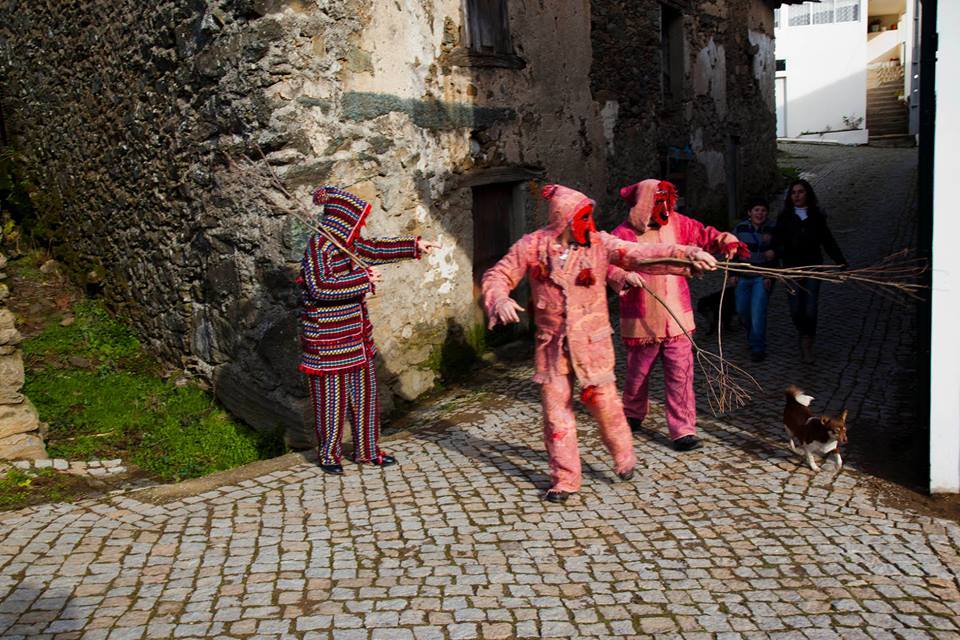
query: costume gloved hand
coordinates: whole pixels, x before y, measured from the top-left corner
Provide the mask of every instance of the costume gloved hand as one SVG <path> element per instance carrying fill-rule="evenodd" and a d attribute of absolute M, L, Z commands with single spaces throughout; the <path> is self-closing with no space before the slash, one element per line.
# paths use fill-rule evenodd
<path fill-rule="evenodd" d="M 498 323 L 506 325 L 512 323 L 519 322 L 518 312 L 524 311 L 524 308 L 511 298 L 507 297 L 498 301 L 495 305 L 488 324 L 488 329 L 493 329 Z"/>
<path fill-rule="evenodd" d="M 728 243 L 725 247 L 725 253 L 727 258 L 730 259 L 736 258 L 744 260 L 748 259 L 750 257 L 751 253 L 749 249 L 745 243 L 738 241 Z"/>

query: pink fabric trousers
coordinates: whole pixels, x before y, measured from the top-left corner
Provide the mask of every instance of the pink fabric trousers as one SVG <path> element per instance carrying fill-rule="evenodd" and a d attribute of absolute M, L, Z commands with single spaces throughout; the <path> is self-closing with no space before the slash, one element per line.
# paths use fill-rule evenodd
<path fill-rule="evenodd" d="M 673 441 L 683 436 L 696 434 L 696 400 L 693 387 L 694 369 L 692 344 L 686 337 L 644 345 L 627 347 L 627 372 L 623 396 L 624 411 L 627 417 L 643 420 L 647 414 L 649 405 L 648 400 L 649 377 L 655 361 L 661 356 L 664 370 L 666 415 L 670 437 Z"/>
<path fill-rule="evenodd" d="M 572 396 L 573 392 L 574 375 L 555 375 L 547 382 L 541 385 L 541 396 L 544 419 L 544 442 L 549 457 L 552 491 L 575 492 L 580 489 L 582 480 Z M 590 388 L 582 399 L 593 417 L 599 425 L 601 440 L 614 459 L 614 469 L 618 474 L 635 468 L 637 461 L 634 451 L 632 434 L 624 416 L 623 405 L 613 382 Z"/>

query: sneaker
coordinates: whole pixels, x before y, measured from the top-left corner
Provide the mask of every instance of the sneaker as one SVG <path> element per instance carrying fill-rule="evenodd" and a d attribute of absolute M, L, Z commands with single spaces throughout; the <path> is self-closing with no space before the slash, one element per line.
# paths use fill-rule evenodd
<path fill-rule="evenodd" d="M 558 491 L 554 491 L 550 490 L 545 495 L 545 499 L 550 502 L 562 504 L 565 503 L 572 494 L 571 492 Z"/>
<path fill-rule="evenodd" d="M 763 362 L 766 358 L 766 353 L 761 351 L 755 351 L 751 353 L 751 362 Z"/>
<path fill-rule="evenodd" d="M 630 428 L 632 432 L 636 432 L 642 429 L 642 420 L 638 418 L 627 417 L 627 421 Z"/>
<path fill-rule="evenodd" d="M 672 445 L 675 451 L 690 451 L 702 447 L 702 443 L 700 439 L 693 435 L 687 435 L 673 441 Z"/>
<path fill-rule="evenodd" d="M 635 467 L 625 471 L 617 474 L 620 479 L 625 482 L 630 480 L 634 477 L 635 473 Z"/>

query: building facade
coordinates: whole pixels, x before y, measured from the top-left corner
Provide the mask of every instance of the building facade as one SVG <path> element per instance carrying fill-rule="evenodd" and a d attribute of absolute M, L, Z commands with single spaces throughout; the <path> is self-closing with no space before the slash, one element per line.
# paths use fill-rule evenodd
<path fill-rule="evenodd" d="M 866 145 L 871 139 L 917 134 L 916 125 L 911 128 L 908 122 L 908 109 L 914 93 L 914 74 L 910 72 L 916 38 L 915 11 L 917 0 L 824 0 L 817 2 L 805 2 L 779 8 L 775 11 L 777 72 L 775 84 L 779 138 Z"/>
<path fill-rule="evenodd" d="M 105 294 L 160 357 L 209 381 L 226 407 L 256 427 L 284 426 L 294 447 L 310 444 L 303 420 L 305 387 L 297 371 L 297 264 L 309 230 L 277 206 L 270 188 L 247 181 L 229 161 L 244 155 L 265 159 L 306 210 L 313 187 L 330 183 L 355 192 L 373 204 L 367 234 L 417 234 L 438 241 L 442 248 L 422 262 L 392 266 L 371 305 L 384 388 L 411 399 L 435 385 L 440 371 L 459 361 L 451 354 L 482 341 L 483 326 L 476 300 L 478 277 L 525 231 L 543 222 L 536 196 L 538 180 L 560 181 L 597 198 L 602 222 L 610 226 L 626 213 L 615 196 L 618 186 L 659 175 L 679 183 L 688 211 L 725 223 L 746 197 L 775 188 L 773 2 L 750 0 L 577 1 L 554 3 L 490 0 L 426 0 L 389 3 L 366 0 L 252 0 L 68 3 L 51 0 L 15 0 L 0 7 L 0 101 L 12 142 L 31 158 L 30 170 L 44 193 L 38 207 L 62 260 L 79 273 L 95 272 L 105 282 Z"/>

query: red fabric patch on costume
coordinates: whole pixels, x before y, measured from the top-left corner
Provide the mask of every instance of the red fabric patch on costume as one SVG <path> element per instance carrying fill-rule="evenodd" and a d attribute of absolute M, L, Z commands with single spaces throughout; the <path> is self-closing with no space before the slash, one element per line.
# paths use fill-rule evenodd
<path fill-rule="evenodd" d="M 586 268 L 580 271 L 575 280 L 575 284 L 579 286 L 590 286 L 594 285 L 596 281 L 592 273 L 592 269 Z"/>
<path fill-rule="evenodd" d="M 566 430 L 556 430 L 551 432 L 550 436 L 551 440 L 556 441 L 562 440 L 566 436 L 567 432 Z"/>
<path fill-rule="evenodd" d="M 592 386 L 589 386 L 582 389 L 580 397 L 581 401 L 584 405 L 592 405 L 596 403 L 598 393 L 596 385 Z"/>
<path fill-rule="evenodd" d="M 732 246 L 736 247 L 736 251 L 734 255 L 735 258 L 746 259 L 750 257 L 751 253 L 748 247 L 745 243 L 737 241 L 739 242 L 729 244 L 728 247 Z"/>
<path fill-rule="evenodd" d="M 549 276 L 549 270 L 547 266 L 542 263 L 538 263 L 534 269 L 534 277 L 541 281 L 546 281 Z"/>

